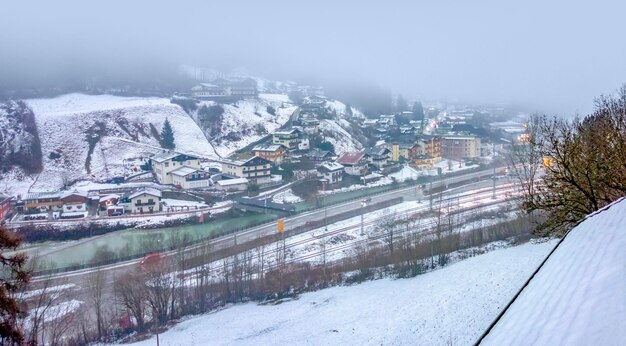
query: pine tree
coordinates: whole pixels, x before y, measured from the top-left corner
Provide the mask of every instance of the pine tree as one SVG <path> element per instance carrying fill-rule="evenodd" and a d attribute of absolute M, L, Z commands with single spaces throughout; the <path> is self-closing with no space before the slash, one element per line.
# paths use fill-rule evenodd
<path fill-rule="evenodd" d="M 170 123 L 168 119 L 166 118 L 161 131 L 161 146 L 166 149 L 173 149 L 175 148 L 174 139 L 174 134 Z"/>
<path fill-rule="evenodd" d="M 420 101 L 416 101 L 413 106 L 413 110 L 412 108 L 414 118 L 417 120 L 423 120 L 424 118 L 424 112 L 422 104 Z"/>
<path fill-rule="evenodd" d="M 15 298 L 11 296 L 25 286 L 30 281 L 30 273 L 23 268 L 26 263 L 26 256 L 22 253 L 6 256 L 4 250 L 15 250 L 20 244 L 20 240 L 10 232 L 3 228 L 0 228 L 0 270 L 3 274 L 0 278 L 0 344 L 5 345 L 22 344 L 24 341 L 23 333 L 17 324 L 17 317 L 19 313 L 23 312 Z"/>

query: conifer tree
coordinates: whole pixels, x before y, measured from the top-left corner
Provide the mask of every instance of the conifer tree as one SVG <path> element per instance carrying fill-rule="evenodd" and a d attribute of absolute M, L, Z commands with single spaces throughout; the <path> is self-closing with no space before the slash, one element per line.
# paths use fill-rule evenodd
<path fill-rule="evenodd" d="M 175 148 L 174 139 L 174 134 L 170 123 L 168 119 L 166 119 L 163 125 L 161 132 L 161 146 L 166 149 L 173 149 Z"/>

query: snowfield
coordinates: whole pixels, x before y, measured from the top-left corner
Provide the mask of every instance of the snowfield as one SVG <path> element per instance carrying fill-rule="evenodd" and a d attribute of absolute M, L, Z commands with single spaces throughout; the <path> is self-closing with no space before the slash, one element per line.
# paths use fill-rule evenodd
<path fill-rule="evenodd" d="M 177 105 L 171 104 L 168 98 L 121 97 L 109 95 L 87 95 L 73 93 L 49 99 L 31 99 L 26 101 L 35 114 L 42 147 L 44 169 L 32 186 L 30 192 L 57 190 L 65 184 L 79 179 L 102 180 L 123 174 L 123 164 L 125 159 L 146 157 L 161 151 L 159 143 L 152 133 L 151 124 L 159 133 L 166 118 L 170 120 L 175 136 L 176 150 L 205 157 L 217 157 L 200 129 L 190 117 Z M 93 138 L 96 143 L 89 154 L 88 137 Z M 58 154 L 58 158 L 51 157 L 51 153 Z M 91 161 L 87 164 L 88 156 Z"/>
<path fill-rule="evenodd" d="M 623 345 L 626 339 L 626 233 L 623 228 L 626 221 L 626 200 L 623 198 L 591 216 L 572 230 L 483 341 L 484 345 Z"/>
<path fill-rule="evenodd" d="M 520 246 L 497 250 L 450 265 L 444 268 L 409 279 L 384 279 L 351 286 L 335 287 L 305 294 L 294 300 L 275 305 L 262 305 L 251 303 L 231 306 L 217 312 L 192 318 L 182 322 L 160 336 L 160 345 L 272 345 L 289 344 L 330 345 L 375 345 L 384 344 L 407 345 L 472 345 L 556 243 L 550 241 L 538 244 L 530 243 Z M 152 345 L 156 342 L 154 337 L 134 345 Z"/>

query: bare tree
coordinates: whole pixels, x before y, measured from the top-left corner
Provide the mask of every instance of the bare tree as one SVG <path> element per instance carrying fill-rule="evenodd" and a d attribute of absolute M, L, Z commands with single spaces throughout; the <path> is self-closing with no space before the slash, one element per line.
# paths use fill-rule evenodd
<path fill-rule="evenodd" d="M 128 315 L 135 318 L 137 325 L 137 330 L 141 332 L 145 329 L 146 308 L 147 294 L 145 275 L 139 270 L 136 271 L 123 274 L 123 275 L 116 279 L 116 289 L 121 304 L 125 309 Z"/>
<path fill-rule="evenodd" d="M 104 293 L 106 274 L 107 273 L 97 268 L 89 275 L 87 281 L 88 285 L 88 300 L 93 308 L 94 310 L 98 339 L 101 339 L 106 333 L 103 313 L 104 301 Z"/>

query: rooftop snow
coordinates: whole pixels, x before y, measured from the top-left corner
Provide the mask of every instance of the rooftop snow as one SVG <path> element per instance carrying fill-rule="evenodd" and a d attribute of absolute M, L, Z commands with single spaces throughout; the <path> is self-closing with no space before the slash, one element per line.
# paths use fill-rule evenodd
<path fill-rule="evenodd" d="M 624 227 L 626 221 L 626 200 L 622 198 L 600 211 L 593 214 L 571 231 L 483 341 L 484 345 L 616 345 L 624 342 L 626 338 L 626 238 Z"/>
<path fill-rule="evenodd" d="M 191 174 L 197 171 L 198 170 L 193 168 L 186 166 L 179 168 L 169 173 L 171 174 L 179 176 L 185 176 L 189 174 Z"/>

